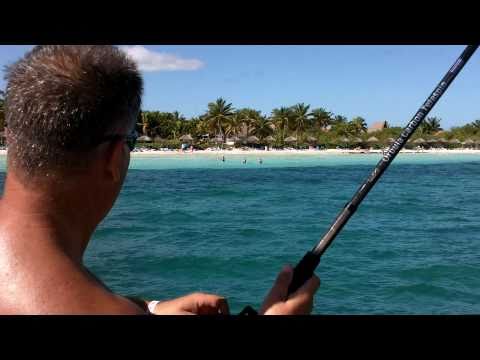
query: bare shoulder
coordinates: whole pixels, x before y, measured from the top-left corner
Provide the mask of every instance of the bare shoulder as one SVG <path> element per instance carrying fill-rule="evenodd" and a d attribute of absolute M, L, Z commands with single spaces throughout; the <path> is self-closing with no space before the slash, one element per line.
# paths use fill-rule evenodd
<path fill-rule="evenodd" d="M 0 314 L 108 314 L 129 315 L 142 314 L 143 310 L 127 299 L 109 291 L 86 273 L 66 259 L 50 256 L 48 263 L 36 260 L 29 263 L 14 261 L 12 255 L 2 254 L 0 258 Z"/>

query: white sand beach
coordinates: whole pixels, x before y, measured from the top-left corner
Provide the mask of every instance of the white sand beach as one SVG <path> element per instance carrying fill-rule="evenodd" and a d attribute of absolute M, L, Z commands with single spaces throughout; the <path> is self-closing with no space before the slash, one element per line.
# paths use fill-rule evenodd
<path fill-rule="evenodd" d="M 229 154 L 234 155 L 251 155 L 272 156 L 279 155 L 283 156 L 288 155 L 311 155 L 334 154 L 382 154 L 383 150 L 352 150 L 338 149 L 316 150 L 268 150 L 270 151 L 252 149 L 248 150 L 237 149 L 223 150 L 209 149 L 211 150 L 203 150 L 187 151 L 173 150 L 169 151 L 163 150 L 145 150 L 132 152 L 132 156 L 151 156 L 174 155 L 189 156 L 210 154 L 213 155 L 225 155 Z M 415 154 L 423 153 L 436 154 L 480 154 L 480 149 L 476 150 L 472 149 L 432 149 L 418 150 L 402 149 L 400 153 Z"/>
<path fill-rule="evenodd" d="M 264 150 L 251 149 L 247 150 L 241 149 L 220 150 L 214 149 L 209 149 L 205 150 L 184 151 L 178 150 L 137 150 L 131 153 L 134 156 L 166 156 L 179 155 L 183 156 L 204 155 L 208 154 L 215 155 L 225 155 L 229 154 L 238 155 L 260 155 L 264 156 L 287 155 L 310 155 L 333 154 L 381 154 L 382 150 L 378 149 L 366 150 L 335 149 L 317 150 L 296 150 L 292 149 L 284 150 L 278 150 L 272 149 L 268 151 Z M 480 149 L 427 149 L 419 150 L 403 149 L 399 152 L 410 154 L 480 154 Z M 7 150 L 0 150 L 0 155 L 7 155 Z"/>

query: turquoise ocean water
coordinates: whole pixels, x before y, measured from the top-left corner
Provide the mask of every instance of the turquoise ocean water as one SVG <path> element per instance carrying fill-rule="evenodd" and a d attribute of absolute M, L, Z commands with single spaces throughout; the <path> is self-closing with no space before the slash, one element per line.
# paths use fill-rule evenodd
<path fill-rule="evenodd" d="M 213 292 L 227 297 L 235 314 L 248 304 L 258 307 L 281 267 L 287 263 L 295 264 L 318 240 L 379 159 L 380 155 L 315 155 L 263 156 L 263 164 L 258 163 L 258 155 L 247 155 L 247 164 L 242 164 L 243 156 L 227 155 L 225 164 L 217 160 L 217 155 L 193 155 L 132 158 L 131 167 L 120 197 L 109 215 L 98 228 L 85 256 L 86 265 L 118 293 L 162 300 L 195 291 Z M 323 282 L 315 300 L 314 314 L 461 314 L 480 313 L 480 155 L 400 154 L 324 256 L 317 272 Z M 5 174 L 5 158 L 0 158 L 0 184 L 2 188 Z"/>

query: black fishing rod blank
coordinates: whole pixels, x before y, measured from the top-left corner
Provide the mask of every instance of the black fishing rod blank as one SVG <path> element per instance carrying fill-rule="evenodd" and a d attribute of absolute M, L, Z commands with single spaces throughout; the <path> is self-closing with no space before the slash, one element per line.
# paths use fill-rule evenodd
<path fill-rule="evenodd" d="M 395 141 L 384 153 L 381 159 L 369 176 L 359 188 L 350 201 L 345 206 L 338 215 L 329 229 L 313 249 L 305 254 L 304 256 L 294 269 L 292 280 L 288 290 L 289 295 L 293 293 L 305 283 L 309 279 L 313 276 L 314 271 L 319 264 L 322 255 L 330 245 L 357 209 L 363 200 L 413 134 L 420 124 L 440 98 L 479 46 L 477 45 L 468 45 L 462 53 L 414 116 Z M 239 315 L 255 315 L 256 311 L 248 305 Z"/>

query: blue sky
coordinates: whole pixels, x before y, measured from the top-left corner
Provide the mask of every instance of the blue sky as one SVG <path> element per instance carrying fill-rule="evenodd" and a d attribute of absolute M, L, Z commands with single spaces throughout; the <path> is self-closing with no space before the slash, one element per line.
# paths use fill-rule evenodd
<path fill-rule="evenodd" d="M 177 111 L 188 117 L 198 115 L 205 111 L 208 103 L 222 96 L 237 108 L 252 107 L 268 114 L 274 108 L 304 102 L 314 107 L 323 107 L 328 110 L 348 117 L 363 116 L 370 125 L 373 121 L 386 120 L 392 125 L 403 126 L 407 123 L 462 51 L 464 46 L 259 46 L 219 46 L 152 46 L 122 47 L 138 61 L 144 75 L 145 83 L 144 110 Z M 480 118 L 480 53 L 476 53 L 434 108 L 429 116 L 441 116 L 443 128 L 462 125 Z M 30 46 L 2 46 L 0 48 L 0 66 L 6 65 L 18 59 Z M 5 88 L 3 77 L 0 81 L 0 88 Z"/>

